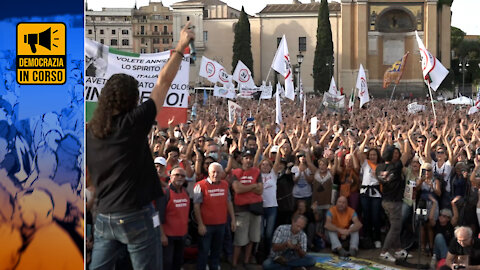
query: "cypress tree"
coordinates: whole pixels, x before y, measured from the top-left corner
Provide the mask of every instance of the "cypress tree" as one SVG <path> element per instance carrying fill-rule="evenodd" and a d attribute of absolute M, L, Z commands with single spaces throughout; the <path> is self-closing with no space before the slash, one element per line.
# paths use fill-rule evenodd
<path fill-rule="evenodd" d="M 233 52 L 232 63 L 232 72 L 236 67 L 238 60 L 240 60 L 249 68 L 251 72 L 253 78 L 253 58 L 251 50 L 251 38 L 250 25 L 249 21 L 248 16 L 244 10 L 243 5 L 242 7 L 241 14 L 235 27 L 234 34 Z"/>
<path fill-rule="evenodd" d="M 333 45 L 331 27 L 329 19 L 329 10 L 327 0 L 322 0 L 319 8 L 317 32 L 317 40 L 315 52 L 313 69 L 314 85 L 314 91 L 318 93 L 327 91 L 329 86 L 330 81 L 333 74 L 333 64 L 334 60 L 333 55 Z"/>

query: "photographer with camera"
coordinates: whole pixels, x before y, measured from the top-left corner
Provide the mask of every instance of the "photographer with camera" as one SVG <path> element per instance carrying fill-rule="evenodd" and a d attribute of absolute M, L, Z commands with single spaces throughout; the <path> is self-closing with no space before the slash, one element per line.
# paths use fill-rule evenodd
<path fill-rule="evenodd" d="M 455 234 L 455 238 L 450 244 L 445 263 L 439 270 L 462 269 L 480 269 L 480 239 L 473 237 L 473 233 L 471 227 L 462 226 L 455 229 L 454 234 Z"/>

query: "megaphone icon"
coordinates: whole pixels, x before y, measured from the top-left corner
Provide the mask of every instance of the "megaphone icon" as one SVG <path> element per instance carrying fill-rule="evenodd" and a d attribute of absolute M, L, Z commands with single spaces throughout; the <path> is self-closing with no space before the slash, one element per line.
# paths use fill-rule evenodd
<path fill-rule="evenodd" d="M 24 43 L 28 43 L 30 46 L 32 53 L 36 53 L 36 49 L 35 45 L 38 44 L 48 49 L 49 50 L 51 50 L 51 28 L 48 28 L 48 29 L 40 33 L 36 34 L 32 34 L 24 35 Z"/>

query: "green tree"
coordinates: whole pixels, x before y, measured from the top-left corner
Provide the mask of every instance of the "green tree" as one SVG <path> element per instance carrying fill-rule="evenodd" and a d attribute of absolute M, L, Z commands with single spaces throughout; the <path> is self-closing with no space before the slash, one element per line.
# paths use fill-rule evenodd
<path fill-rule="evenodd" d="M 440 6 L 445 5 L 451 6 L 453 2 L 453 0 L 439 0 L 438 3 L 439 8 Z"/>
<path fill-rule="evenodd" d="M 452 50 L 456 51 L 457 54 L 458 52 L 457 50 L 460 44 L 463 40 L 466 33 L 464 32 L 460 29 L 456 27 L 451 26 L 451 46 Z"/>
<path fill-rule="evenodd" d="M 235 26 L 234 33 L 233 53 L 232 62 L 232 70 L 234 70 L 239 60 L 240 60 L 249 68 L 251 72 L 253 78 L 253 59 L 251 49 L 251 38 L 250 25 L 249 21 L 248 16 L 244 10 L 243 5 L 242 7 L 241 14 Z"/>
<path fill-rule="evenodd" d="M 331 78 L 333 74 L 333 64 L 334 60 L 333 53 L 333 45 L 331 27 L 329 19 L 329 10 L 327 0 L 322 0 L 319 8 L 317 32 L 317 40 L 315 52 L 313 69 L 314 85 L 314 91 L 317 93 L 326 91 L 328 89 Z"/>

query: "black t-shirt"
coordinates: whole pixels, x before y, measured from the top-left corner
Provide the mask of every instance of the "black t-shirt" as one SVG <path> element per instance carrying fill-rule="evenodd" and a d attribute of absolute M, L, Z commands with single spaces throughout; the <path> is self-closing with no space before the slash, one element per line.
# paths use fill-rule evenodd
<path fill-rule="evenodd" d="M 446 241 L 446 243 L 450 243 L 451 241 L 454 237 L 454 228 L 449 220 L 445 226 L 443 226 L 441 225 L 437 219 L 434 229 L 435 234 L 441 233 L 444 237 Z"/>
<path fill-rule="evenodd" d="M 279 177 L 278 175 L 277 184 L 277 188 L 276 193 L 278 206 L 278 210 L 281 211 L 293 211 L 295 206 L 293 195 L 292 191 L 293 193 L 294 182 L 292 174 L 289 171 L 288 175 L 287 173 L 282 173 Z"/>
<path fill-rule="evenodd" d="M 376 173 L 377 179 L 381 182 L 383 186 L 382 191 L 382 196 L 383 200 L 388 201 L 402 201 L 404 196 L 405 183 L 402 178 L 402 170 L 403 166 L 401 162 L 399 161 L 392 163 L 387 163 L 379 164 L 376 169 Z M 383 170 L 388 172 L 386 177 L 381 177 Z"/>
<path fill-rule="evenodd" d="M 113 132 L 106 139 L 95 138 L 92 133 L 87 131 L 86 152 L 88 172 L 95 189 L 95 193 L 97 200 L 97 213 L 111 213 L 125 211 L 138 210 L 163 194 L 148 143 L 147 136 L 154 122 L 156 114 L 156 107 L 152 98 L 148 100 L 130 112 L 112 117 Z"/>
<path fill-rule="evenodd" d="M 469 255 L 469 265 L 480 265 L 480 239 L 473 237 L 473 244 L 467 247 L 463 247 L 458 243 L 456 238 L 453 239 L 450 244 L 449 249 L 449 253 L 453 254 L 454 255 Z"/>

